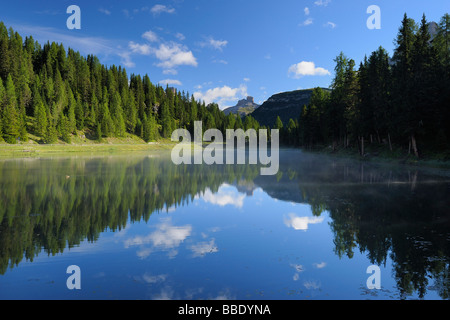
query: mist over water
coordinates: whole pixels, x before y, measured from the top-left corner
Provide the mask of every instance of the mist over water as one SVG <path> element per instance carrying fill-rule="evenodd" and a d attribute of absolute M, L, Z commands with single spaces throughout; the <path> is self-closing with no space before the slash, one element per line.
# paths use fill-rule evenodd
<path fill-rule="evenodd" d="M 305 153 L 295 150 L 280 150 L 280 171 L 274 176 L 261 176 L 259 165 L 173 165 L 169 152 L 120 156 L 80 157 L 0 160 L 0 299 L 272 299 L 449 299 L 450 224 L 450 175 L 449 171 L 362 162 Z M 381 268 L 381 290 L 368 290 L 366 268 L 375 264 Z M 75 264 L 81 269 L 81 290 L 68 290 L 66 268 Z"/>

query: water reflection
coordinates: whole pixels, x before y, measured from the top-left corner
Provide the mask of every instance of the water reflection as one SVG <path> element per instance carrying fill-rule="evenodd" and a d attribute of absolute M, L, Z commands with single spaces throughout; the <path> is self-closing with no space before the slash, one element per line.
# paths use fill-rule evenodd
<path fill-rule="evenodd" d="M 448 172 L 384 165 L 366 164 L 293 151 L 281 152 L 279 175 L 275 176 L 260 176 L 257 166 L 174 166 L 168 155 L 121 157 L 16 160 L 0 161 L 0 272 L 6 280 L 9 268 L 14 269 L 44 253 L 53 256 L 79 246 L 84 240 L 95 244 L 104 232 L 113 232 L 123 249 L 133 250 L 136 260 L 147 261 L 151 259 L 193 259 L 199 264 L 192 267 L 199 268 L 210 277 L 218 276 L 214 271 L 226 273 L 226 269 L 213 269 L 223 263 L 242 264 L 241 277 L 257 274 L 263 279 L 271 278 L 270 283 L 278 281 L 273 271 L 278 270 L 313 296 L 318 295 L 332 282 L 323 272 L 331 270 L 331 258 L 314 256 L 309 250 L 302 256 L 284 258 L 293 250 L 321 245 L 319 238 L 332 244 L 334 255 L 343 261 L 353 261 L 358 253 L 366 256 L 371 264 L 390 266 L 398 298 L 426 297 L 431 291 L 448 300 L 450 285 L 449 270 L 450 178 Z M 145 271 L 133 280 L 159 288 L 150 298 L 161 299 L 180 297 L 179 289 L 168 284 L 173 277 L 169 270 L 157 272 Z M 222 298 L 226 297 L 245 298 L 228 288 L 215 287 L 216 293 L 192 286 L 183 290 L 184 297 Z M 274 266 L 275 257 L 269 254 L 272 245 L 272 251 L 287 250 L 278 257 L 288 268 Z M 140 222 L 147 228 L 129 236 L 126 230 Z M 181 208 L 192 210 L 176 220 L 173 214 Z M 288 291 L 294 295 L 304 293 L 296 287 Z M 150 224 L 150 216 L 165 214 Z M 208 213 L 195 219 L 197 212 Z M 96 276 L 100 280 L 105 275 L 100 272 Z M 300 259 L 311 260 L 307 265 Z M 234 273 L 229 279 L 238 278 Z M 268 205 L 266 197 L 272 200 Z"/>

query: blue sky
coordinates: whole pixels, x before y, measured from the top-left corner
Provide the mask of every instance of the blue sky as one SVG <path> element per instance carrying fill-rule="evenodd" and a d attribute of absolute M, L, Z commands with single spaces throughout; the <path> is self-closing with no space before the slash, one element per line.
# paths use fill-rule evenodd
<path fill-rule="evenodd" d="M 254 96 L 256 103 L 262 103 L 275 93 L 319 86 L 328 87 L 332 81 L 334 65 L 333 59 L 342 51 L 358 63 L 381 45 L 391 54 L 394 46 L 393 42 L 405 12 L 416 21 L 420 21 L 422 14 L 426 14 L 428 21 L 438 21 L 450 8 L 450 0 L 420 0 L 279 0 L 216 0 L 96 1 L 72 0 L 68 1 L 9 1 L 7 6 L 3 4 L 0 11 L 0 20 L 20 33 L 23 37 L 31 35 L 42 44 L 48 40 L 61 42 L 85 55 L 95 53 L 103 64 L 125 66 L 129 74 L 148 74 L 153 83 L 168 84 L 208 102 L 217 102 L 222 108 L 235 105 L 238 100 L 249 95 Z M 69 30 L 65 24 L 70 15 L 66 13 L 67 7 L 73 4 L 81 8 L 81 30 Z M 381 11 L 381 30 L 368 30 L 366 22 L 370 16 L 366 9 L 371 5 L 378 5 Z"/>

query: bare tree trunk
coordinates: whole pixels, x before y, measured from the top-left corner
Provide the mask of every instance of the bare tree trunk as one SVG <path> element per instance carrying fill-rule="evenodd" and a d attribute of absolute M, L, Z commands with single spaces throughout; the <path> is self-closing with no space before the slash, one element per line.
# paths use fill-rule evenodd
<path fill-rule="evenodd" d="M 365 157 L 364 156 L 364 136 L 362 136 L 361 139 L 361 156 Z"/>
<path fill-rule="evenodd" d="M 390 151 L 393 151 L 392 146 L 390 134 L 388 132 L 388 139 L 389 143 Z"/>
<path fill-rule="evenodd" d="M 414 134 L 412 134 L 411 137 L 411 142 L 414 153 L 417 158 L 419 157 L 419 152 L 418 152 L 416 140 Z"/>
<path fill-rule="evenodd" d="M 412 178 L 411 189 L 413 191 L 415 190 L 417 182 L 418 172 L 419 171 L 415 171 L 415 172 Z"/>

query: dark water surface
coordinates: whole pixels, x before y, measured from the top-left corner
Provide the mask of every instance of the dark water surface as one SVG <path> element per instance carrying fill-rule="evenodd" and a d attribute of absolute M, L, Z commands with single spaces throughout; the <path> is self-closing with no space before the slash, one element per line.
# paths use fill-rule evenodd
<path fill-rule="evenodd" d="M 280 170 L 278 176 L 260 176 L 259 167 L 250 165 L 193 166 L 174 166 L 167 152 L 148 155 L 0 160 L 0 299 L 266 299 L 448 299 L 450 286 L 450 171 L 365 163 L 285 150 L 280 153 Z M 66 283 L 68 278 L 67 267 L 77 264 L 81 271 L 81 290 L 68 290 Z M 372 265 L 379 266 L 381 271 L 381 289 L 369 290 L 367 268 Z"/>

